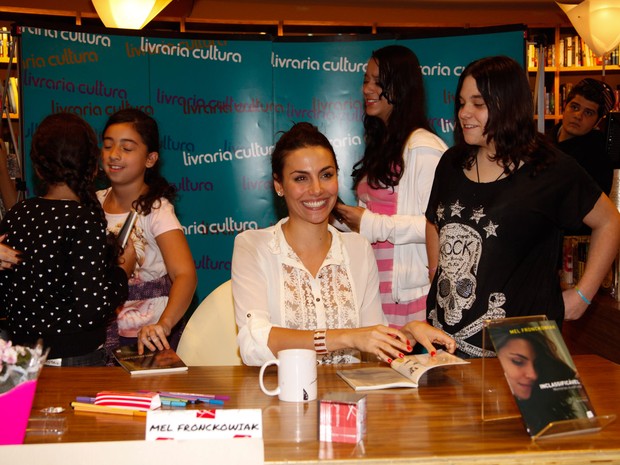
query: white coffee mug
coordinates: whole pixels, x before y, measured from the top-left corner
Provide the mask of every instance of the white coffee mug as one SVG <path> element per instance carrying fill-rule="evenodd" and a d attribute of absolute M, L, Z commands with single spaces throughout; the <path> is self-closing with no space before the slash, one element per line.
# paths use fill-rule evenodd
<path fill-rule="evenodd" d="M 286 349 L 278 352 L 277 359 L 268 361 L 261 367 L 259 375 L 259 384 L 262 391 L 266 394 L 272 396 L 278 395 L 280 400 L 290 402 L 302 402 L 315 400 L 317 397 L 317 366 L 316 353 L 314 350 L 302 349 Z M 270 390 L 265 387 L 263 380 L 265 369 L 272 365 L 278 365 L 278 386 L 275 390 Z"/>

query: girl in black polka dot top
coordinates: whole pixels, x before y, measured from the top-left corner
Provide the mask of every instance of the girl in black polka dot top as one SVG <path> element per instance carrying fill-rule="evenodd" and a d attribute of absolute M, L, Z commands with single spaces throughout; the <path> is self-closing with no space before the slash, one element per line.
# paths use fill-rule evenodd
<path fill-rule="evenodd" d="M 32 164 L 40 185 L 40 196 L 27 199 L 9 211 L 0 226 L 0 234 L 6 234 L 6 244 L 21 252 L 21 263 L 0 272 L 0 314 L 7 319 L 0 323 L 7 330 L 14 344 L 31 344 L 42 338 L 45 346 L 50 346 L 49 364 L 62 366 L 83 365 L 103 365 L 105 361 L 103 348 L 106 324 L 114 315 L 114 310 L 126 299 L 128 276 L 135 263 L 135 251 L 129 246 L 120 260 L 112 240 L 107 238 L 105 217 L 95 194 L 93 180 L 96 173 L 99 153 L 96 135 L 90 126 L 78 116 L 66 112 L 46 117 L 39 125 L 33 137 L 31 151 Z"/>

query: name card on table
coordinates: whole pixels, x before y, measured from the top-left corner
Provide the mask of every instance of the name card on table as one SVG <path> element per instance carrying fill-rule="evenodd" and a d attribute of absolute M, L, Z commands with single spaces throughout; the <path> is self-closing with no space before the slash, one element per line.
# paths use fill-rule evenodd
<path fill-rule="evenodd" d="M 145 440 L 220 438 L 262 438 L 262 411 L 258 409 L 206 409 L 204 410 L 152 410 L 147 413 L 146 430 Z"/>

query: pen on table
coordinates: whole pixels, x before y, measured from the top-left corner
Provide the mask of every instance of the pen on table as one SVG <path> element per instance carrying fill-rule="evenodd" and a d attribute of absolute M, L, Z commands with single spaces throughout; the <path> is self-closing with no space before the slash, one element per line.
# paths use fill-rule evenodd
<path fill-rule="evenodd" d="M 187 401 L 182 400 L 178 399 L 162 398 L 161 401 L 162 405 L 167 406 L 180 407 L 184 407 L 187 405 Z"/>
<path fill-rule="evenodd" d="M 200 403 L 204 403 L 214 405 L 224 405 L 224 400 L 210 398 L 206 398 L 198 397 L 189 398 L 185 397 L 187 398 L 180 398 L 177 400 L 182 400 L 188 402 L 192 404 Z"/>
<path fill-rule="evenodd" d="M 95 397 L 83 396 L 77 396 L 76 399 L 77 402 L 90 404 L 94 404 L 94 403 L 96 399 Z"/>
<path fill-rule="evenodd" d="M 219 399 L 211 399 L 199 398 L 198 400 L 203 403 L 205 403 L 213 405 L 224 405 L 224 401 Z"/>
<path fill-rule="evenodd" d="M 174 406 L 186 406 L 187 403 L 194 404 L 199 403 L 205 403 L 213 405 L 224 405 L 224 401 L 219 399 L 197 398 L 188 398 L 176 397 L 160 396 L 163 405 L 174 405 L 168 402 L 174 401 L 175 402 L 182 403 L 182 405 L 178 404 Z"/>
<path fill-rule="evenodd" d="M 158 393 L 162 396 L 169 397 L 189 398 L 212 399 L 220 400 L 224 401 L 230 399 L 230 397 L 226 395 L 218 395 L 202 394 L 192 393 L 174 392 L 162 391 Z"/>
<path fill-rule="evenodd" d="M 146 416 L 147 412 L 145 411 L 136 410 L 104 406 L 86 403 L 78 402 L 71 402 L 71 406 L 75 411 L 79 411 L 95 413 L 105 413 L 122 415 L 131 416 Z"/>

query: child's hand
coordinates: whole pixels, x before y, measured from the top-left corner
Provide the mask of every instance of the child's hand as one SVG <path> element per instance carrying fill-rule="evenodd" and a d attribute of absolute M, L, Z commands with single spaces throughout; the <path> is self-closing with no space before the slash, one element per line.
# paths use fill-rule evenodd
<path fill-rule="evenodd" d="M 360 232 L 361 219 L 363 214 L 365 210 L 363 207 L 346 205 L 342 203 L 338 203 L 334 208 L 335 213 L 339 216 L 338 220 L 341 222 L 346 224 L 352 231 L 356 232 Z"/>
<path fill-rule="evenodd" d="M 138 353 L 142 354 L 145 347 L 152 351 L 159 350 L 169 349 L 170 346 L 167 340 L 166 330 L 161 324 L 155 324 L 142 327 L 137 333 L 138 343 Z"/>

